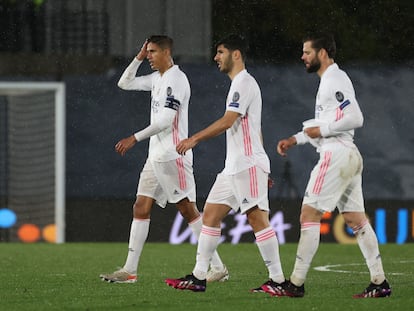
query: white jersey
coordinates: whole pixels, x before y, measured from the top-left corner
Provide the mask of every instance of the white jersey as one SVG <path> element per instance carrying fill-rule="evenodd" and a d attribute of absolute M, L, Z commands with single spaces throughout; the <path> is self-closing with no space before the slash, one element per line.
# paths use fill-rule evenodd
<path fill-rule="evenodd" d="M 315 120 L 321 121 L 320 129 L 322 138 L 311 141 L 316 147 L 321 147 L 326 144 L 335 142 L 350 146 L 353 146 L 354 129 L 362 126 L 363 118 L 360 108 L 355 96 L 355 92 L 351 81 L 346 73 L 340 69 L 336 63 L 328 67 L 324 73 L 322 74 L 316 98 L 315 113 Z M 303 131 L 295 135 L 298 144 L 302 144 L 310 141 Z"/>
<path fill-rule="evenodd" d="M 226 102 L 226 110 L 236 112 L 241 115 L 226 132 L 226 155 L 225 166 L 223 173 L 227 175 L 232 175 L 250 168 L 254 166 L 258 166 L 266 173 L 270 173 L 270 162 L 262 144 L 261 129 L 262 98 L 260 89 L 256 81 L 246 70 L 243 70 L 233 78 L 228 94 Z"/>
<path fill-rule="evenodd" d="M 134 58 L 121 77 L 118 84 L 122 89 L 133 90 L 151 91 L 151 124 L 158 123 L 168 122 L 163 128 L 163 130 L 150 137 L 148 158 L 153 161 L 160 162 L 164 162 L 176 159 L 182 156 L 176 152 L 176 145 L 182 140 L 188 137 L 188 114 L 190 95 L 191 94 L 189 81 L 185 75 L 176 64 L 161 75 L 157 70 L 151 74 L 136 77 L 137 71 L 142 62 Z M 186 152 L 185 157 L 192 161 L 192 150 Z M 171 122 L 171 118 L 166 118 L 166 115 L 171 115 L 172 110 L 176 112 Z"/>

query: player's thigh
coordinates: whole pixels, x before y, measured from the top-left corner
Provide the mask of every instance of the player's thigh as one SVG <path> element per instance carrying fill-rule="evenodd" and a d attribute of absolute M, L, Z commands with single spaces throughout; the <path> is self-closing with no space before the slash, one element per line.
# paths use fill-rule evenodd
<path fill-rule="evenodd" d="M 351 168 L 352 174 L 348 173 L 349 157 L 348 148 L 344 148 L 344 150 L 338 151 L 328 150 L 321 152 L 320 159 L 311 172 L 309 180 L 306 189 L 302 205 L 308 205 L 320 211 L 333 211 L 350 182 L 355 171 Z"/>
<path fill-rule="evenodd" d="M 147 160 L 140 174 L 137 190 L 137 198 L 141 197 L 139 196 L 148 197 L 153 199 L 162 207 L 166 207 L 167 198 L 162 188 L 158 178 L 155 173 L 154 168 L 151 162 Z"/>
<path fill-rule="evenodd" d="M 216 177 L 216 179 L 210 191 L 206 200 L 206 204 L 204 210 L 208 204 L 213 205 L 217 204 L 225 205 L 237 210 L 238 206 L 238 203 L 234 194 L 234 190 L 232 182 L 232 179 L 230 175 L 226 175 L 220 172 Z"/>
<path fill-rule="evenodd" d="M 359 212 L 364 213 L 365 211 L 363 195 L 362 184 L 362 174 L 358 174 L 354 176 L 344 192 L 343 193 L 337 205 L 339 212 L 343 213 L 348 212 Z"/>
<path fill-rule="evenodd" d="M 268 192 L 268 173 L 264 172 L 261 168 L 257 167 L 252 167 L 243 171 L 232 176 L 233 182 L 233 186 L 236 198 L 240 207 L 241 213 L 245 213 L 250 209 L 256 207 L 263 211 L 269 211 Z"/>
<path fill-rule="evenodd" d="M 178 159 L 165 162 L 154 162 L 153 165 L 155 174 L 160 185 L 169 203 L 177 203 L 186 198 L 191 202 L 195 202 L 196 198 L 196 189 L 192 166 L 191 163 L 184 158 L 178 158 Z"/>
<path fill-rule="evenodd" d="M 203 225 L 205 225 L 211 227 L 220 227 L 221 225 L 222 220 L 226 217 L 231 210 L 231 207 L 225 204 L 206 203 L 206 204 L 203 211 Z"/>

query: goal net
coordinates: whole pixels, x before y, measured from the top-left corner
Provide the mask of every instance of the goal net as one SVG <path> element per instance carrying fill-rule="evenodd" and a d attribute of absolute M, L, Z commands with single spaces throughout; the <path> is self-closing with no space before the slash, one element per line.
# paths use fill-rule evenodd
<path fill-rule="evenodd" d="M 28 238 L 31 242 L 38 241 L 44 241 L 60 243 L 65 242 L 65 83 L 45 82 L 0 82 L 0 208 L 6 208 L 14 213 L 16 217 L 16 222 L 9 230 L 9 241 L 20 241 Z M 33 237 L 24 237 L 23 234 L 31 235 L 22 231 L 25 225 L 35 228 Z M 49 228 L 46 235 L 45 228 Z"/>

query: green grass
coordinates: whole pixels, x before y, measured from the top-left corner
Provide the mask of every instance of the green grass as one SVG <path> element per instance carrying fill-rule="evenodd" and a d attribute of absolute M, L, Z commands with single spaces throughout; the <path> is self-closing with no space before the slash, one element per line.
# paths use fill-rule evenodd
<path fill-rule="evenodd" d="M 351 299 L 352 294 L 361 291 L 368 285 L 369 277 L 357 245 L 321 244 L 313 263 L 313 267 L 330 264 L 344 264 L 336 269 L 352 272 L 323 272 L 311 269 L 306 284 L 306 295 L 303 299 L 275 298 L 262 293 L 253 294 L 248 292 L 250 288 L 258 286 L 267 279 L 267 273 L 255 244 L 220 244 L 219 251 L 230 272 L 230 280 L 223 283 L 209 284 L 206 293 L 197 293 L 175 290 L 164 283 L 165 277 L 180 277 L 191 272 L 194 264 L 196 246 L 187 244 L 175 245 L 152 243 L 145 245 L 140 266 L 139 281 L 134 284 L 111 284 L 101 281 L 97 276 L 103 272 L 111 272 L 118 266 L 123 265 L 126 255 L 127 243 L 69 243 L 61 245 L 45 244 L 26 244 L 0 243 L 0 310 L 200 310 L 327 310 L 385 310 L 389 311 L 412 310 L 414 303 L 414 248 L 413 244 L 397 245 L 392 244 L 380 245 L 384 266 L 393 290 L 392 296 L 387 299 Z M 290 275 L 293 265 L 296 248 L 295 244 L 280 245 L 281 258 L 286 278 Z"/>

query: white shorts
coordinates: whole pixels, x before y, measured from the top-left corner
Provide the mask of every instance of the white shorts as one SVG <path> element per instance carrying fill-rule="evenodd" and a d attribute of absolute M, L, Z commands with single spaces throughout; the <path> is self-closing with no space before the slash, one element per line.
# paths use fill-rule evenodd
<path fill-rule="evenodd" d="M 323 147 L 320 153 L 320 159 L 312 171 L 310 177 L 304 196 L 303 203 L 311 206 L 323 212 L 331 212 L 337 207 L 340 212 L 364 212 L 364 206 L 362 188 L 362 180 L 363 160 L 357 148 L 336 144 L 330 144 Z"/>
<path fill-rule="evenodd" d="M 226 175 L 222 173 L 218 174 L 215 182 L 211 189 L 207 199 L 207 203 L 218 204 L 224 204 L 230 207 L 237 212 L 240 208 L 240 212 L 243 214 L 250 209 L 255 206 L 262 210 L 269 211 L 268 192 L 268 174 L 258 167 L 251 167 L 251 168 L 234 175 Z"/>
<path fill-rule="evenodd" d="M 156 200 L 156 203 L 160 206 L 164 208 L 167 202 L 172 203 L 176 203 L 187 197 L 191 203 L 196 201 L 196 189 L 192 165 L 187 159 L 183 157 L 166 162 L 158 162 L 147 160 L 140 175 L 140 177 L 137 189 L 137 196 L 140 195 L 150 197 Z"/>

